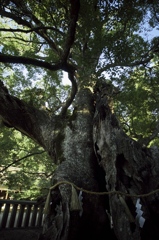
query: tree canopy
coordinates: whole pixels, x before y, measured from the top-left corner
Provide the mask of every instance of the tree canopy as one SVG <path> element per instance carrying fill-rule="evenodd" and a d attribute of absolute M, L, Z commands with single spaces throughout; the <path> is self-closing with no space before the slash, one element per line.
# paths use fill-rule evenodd
<path fill-rule="evenodd" d="M 83 87 L 92 89 L 96 82 L 106 80 L 111 86 L 111 95 L 113 99 L 113 110 L 120 121 L 125 132 L 132 138 L 146 146 L 158 145 L 159 119 L 158 109 L 159 93 L 159 14 L 159 1 L 125 0 L 55 0 L 36 1 L 28 0 L 16 1 L 0 0 L 0 39 L 1 43 L 0 52 L 0 89 L 1 141 L 0 164 L 5 166 L 28 155 L 30 161 L 19 161 L 17 166 L 23 167 L 23 177 L 22 184 L 27 181 L 28 169 L 32 168 L 33 174 L 39 171 L 45 174 L 50 169 L 48 176 L 53 172 L 54 164 L 51 169 L 51 159 L 43 153 L 42 147 L 53 157 L 49 146 L 44 145 L 37 133 L 33 135 L 29 129 L 29 116 L 28 120 L 28 126 L 23 126 L 23 117 L 18 121 L 14 110 L 15 103 L 9 107 L 9 101 L 17 103 L 20 98 L 28 107 L 20 107 L 25 111 L 29 107 L 31 112 L 35 111 L 39 122 L 44 118 L 51 119 L 54 115 L 66 117 L 74 111 L 73 102 L 78 89 Z M 4 84 L 13 98 L 3 105 L 2 88 L 5 92 Z M 70 85 L 64 85 L 63 78 L 63 73 L 67 71 Z M 13 174 L 7 176 L 9 182 L 13 182 Z M 25 137 L 11 128 L 13 127 L 27 136 Z M 32 139 L 37 143 L 30 142 L 27 137 Z M 3 127 L 8 126 L 9 130 Z M 45 169 L 43 164 L 45 161 Z"/>

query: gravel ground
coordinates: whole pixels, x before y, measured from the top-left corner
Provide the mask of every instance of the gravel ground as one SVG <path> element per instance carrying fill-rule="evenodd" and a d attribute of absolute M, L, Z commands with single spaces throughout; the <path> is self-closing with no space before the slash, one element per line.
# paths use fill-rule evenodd
<path fill-rule="evenodd" d="M 42 229 L 7 229 L 5 230 L 0 230 L 0 240 L 38 240 L 39 236 L 42 231 Z"/>

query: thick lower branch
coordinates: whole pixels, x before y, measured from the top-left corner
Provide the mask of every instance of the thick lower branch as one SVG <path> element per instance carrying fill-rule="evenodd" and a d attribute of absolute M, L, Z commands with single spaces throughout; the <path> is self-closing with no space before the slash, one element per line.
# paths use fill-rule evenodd
<path fill-rule="evenodd" d="M 5 54 L 0 53 L 0 62 L 7 63 L 22 64 L 26 64 L 35 66 L 45 68 L 49 70 L 55 71 L 61 69 L 61 63 L 56 63 L 58 64 L 53 65 L 47 62 L 42 61 L 35 59 L 27 57 L 17 56 L 13 56 Z"/>
<path fill-rule="evenodd" d="M 63 37 L 64 33 L 58 29 L 54 27 L 46 26 L 41 26 L 39 27 L 32 27 L 32 28 L 27 30 L 19 28 L 18 29 L 8 28 L 0 28 L 0 31 L 7 32 L 11 32 L 11 33 L 15 32 L 26 33 L 30 33 L 34 31 L 45 30 L 52 30 L 62 35 Z"/>
<path fill-rule="evenodd" d="M 8 127 L 13 127 L 35 141 L 41 146 L 45 149 L 55 163 L 61 159 L 61 152 L 60 143 L 63 136 L 63 129 L 65 122 L 61 120 L 61 116 L 51 115 L 47 112 L 43 110 L 36 109 L 35 107 L 29 105 L 16 97 L 10 95 L 6 87 L 4 86 L 2 81 L 0 81 L 0 113 L 1 121 Z"/>
<path fill-rule="evenodd" d="M 40 60 L 27 57 L 17 56 L 13 56 L 5 54 L 0 53 L 0 62 L 7 63 L 19 64 L 23 64 L 32 65 L 37 67 L 41 67 L 52 71 L 63 70 L 67 72 L 73 72 L 78 69 L 74 66 L 71 64 L 67 63 L 59 62 L 53 65 L 49 63 L 44 61 L 40 61 Z"/>
<path fill-rule="evenodd" d="M 4 86 L 2 81 L 0 81 L 0 110 L 1 120 L 9 127 L 13 127 L 23 133 L 37 142 L 42 146 L 44 147 L 45 145 L 43 139 L 42 126 L 48 121 L 49 123 L 49 116 L 45 112 L 28 105 L 19 99 L 15 97 L 10 95 L 6 87 Z"/>

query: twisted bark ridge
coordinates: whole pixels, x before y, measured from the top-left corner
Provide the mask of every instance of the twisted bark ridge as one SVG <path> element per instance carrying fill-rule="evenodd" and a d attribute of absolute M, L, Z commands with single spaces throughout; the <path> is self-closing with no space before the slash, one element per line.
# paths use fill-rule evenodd
<path fill-rule="evenodd" d="M 63 184 L 51 192 L 51 199 L 50 197 L 51 206 L 45 217 L 44 228 L 42 239 L 48 240 L 63 239 L 67 239 L 71 240 L 76 239 L 81 239 L 85 237 L 89 239 L 105 239 L 108 232 L 111 236 L 111 232 L 108 219 L 105 211 L 104 202 L 105 201 L 103 197 L 89 195 L 79 191 L 74 192 L 69 185 Z M 83 89 L 78 92 L 76 99 L 74 112 L 69 124 L 65 130 L 65 137 L 63 145 L 63 149 L 65 161 L 63 161 L 56 171 L 53 177 L 53 184 L 66 180 L 75 184 L 84 189 L 87 189 L 93 191 L 100 191 L 99 181 L 97 173 L 98 166 L 96 160 L 93 149 L 92 128 L 92 122 L 94 111 L 92 93 L 87 89 Z M 74 206 L 77 204 L 72 204 L 72 198 L 74 198 L 74 194 L 77 194 L 78 198 L 80 198 L 80 207 Z"/>
<path fill-rule="evenodd" d="M 8 127 L 12 127 L 24 134 L 35 141 L 46 150 L 55 163 L 57 158 L 55 152 L 59 153 L 59 147 L 58 149 L 55 143 L 60 140 L 58 139 L 62 137 L 62 132 L 64 121 L 59 121 L 59 116 L 50 116 L 48 112 L 43 110 L 38 109 L 33 106 L 29 105 L 25 102 L 16 97 L 12 96 L 4 85 L 2 81 L 0 81 L 0 121 Z"/>
<path fill-rule="evenodd" d="M 128 137 L 122 130 L 116 118 L 112 113 L 109 106 L 110 97 L 104 93 L 108 87 L 106 84 L 98 88 L 96 95 L 96 110 L 94 119 L 93 130 L 94 147 L 99 164 L 105 171 L 105 182 L 107 190 L 111 191 L 115 190 L 130 194 L 143 194 L 148 193 L 158 188 L 159 176 L 159 152 L 157 148 L 151 149 L 146 148 Z M 159 217 L 159 194 L 153 194 L 148 197 L 138 199 L 140 202 L 142 211 L 141 216 L 137 217 L 136 207 L 137 199 L 136 197 L 126 197 L 115 194 L 109 196 L 110 213 L 116 237 L 120 240 L 135 239 L 159 239 L 159 233 L 158 225 Z M 141 221 L 143 220 L 144 225 L 142 226 Z"/>
<path fill-rule="evenodd" d="M 15 97 L 11 96 L 0 80 L 0 110 L 1 120 L 8 126 L 13 127 L 25 134 L 36 141 L 47 150 L 52 158 L 59 160 L 61 152 L 63 161 L 56 170 L 52 180 L 53 185 L 61 181 L 69 181 L 83 189 L 89 190 L 95 192 L 106 191 L 120 191 L 131 195 L 148 193 L 158 188 L 159 176 L 159 150 L 156 148 L 151 149 L 146 148 L 128 137 L 121 128 L 118 121 L 112 111 L 111 92 L 107 84 L 102 84 L 95 89 L 96 100 L 94 108 L 94 97 L 88 88 L 80 88 L 77 94 L 74 105 L 74 111 L 71 117 L 64 120 L 61 115 L 57 116 L 50 116 L 44 111 L 38 110 Z M 95 240 L 99 239 L 104 240 L 110 234 L 112 239 L 153 240 L 159 239 L 159 231 L 158 227 L 159 215 L 159 194 L 157 193 L 139 199 L 135 197 L 114 194 L 107 197 L 95 195 L 91 195 L 71 188 L 70 185 L 63 184 L 52 190 L 49 202 L 49 207 L 46 212 L 45 217 L 43 233 L 40 238 L 44 240 L 67 240 L 80 239 L 85 237 Z M 140 201 L 142 213 L 137 212 L 136 205 Z M 105 176 L 104 187 L 101 183 Z"/>

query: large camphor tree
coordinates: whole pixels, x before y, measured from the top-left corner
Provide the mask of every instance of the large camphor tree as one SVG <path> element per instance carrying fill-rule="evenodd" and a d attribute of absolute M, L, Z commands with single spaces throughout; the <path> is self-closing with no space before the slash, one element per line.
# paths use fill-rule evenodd
<path fill-rule="evenodd" d="M 157 37 L 157 29 L 159 25 L 159 4 L 158 0 L 64 0 L 11 0 L 0 0 L 0 63 L 0 108 L 1 124 L 11 129 L 16 129 L 34 141 L 48 153 L 53 163 L 58 166 L 52 177 L 52 187 L 46 202 L 43 233 L 39 238 L 45 240 L 111 239 L 125 240 L 152 239 L 159 239 L 159 167 L 158 135 L 159 131 L 159 37 Z M 63 84 L 63 75 L 67 74 L 70 85 Z"/>

